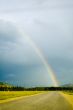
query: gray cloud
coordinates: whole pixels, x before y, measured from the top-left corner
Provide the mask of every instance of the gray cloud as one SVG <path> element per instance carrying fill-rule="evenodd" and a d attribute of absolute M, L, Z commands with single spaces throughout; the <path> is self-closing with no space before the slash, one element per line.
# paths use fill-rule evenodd
<path fill-rule="evenodd" d="M 1 0 L 0 12 L 3 13 L 9 13 L 13 12 L 11 13 L 21 12 L 25 12 L 26 10 L 29 11 L 34 11 L 35 10 L 36 11 L 43 10 L 47 9 L 45 10 L 50 10 L 65 9 L 69 9 L 67 8 L 72 9 L 73 9 L 73 1 L 71 0 L 67 1 L 69 0 L 60 0 L 62 1 L 58 0 L 33 0 L 35 1 L 31 0 L 26 0 L 28 1 L 22 0 L 15 0 L 11 1 L 7 0 L 8 1 L 3 0 L 2 2 Z M 9 5 L 4 5 L 7 4 Z"/>
<path fill-rule="evenodd" d="M 16 28 L 15 29 L 15 25 L 14 27 L 13 24 L 9 22 L 5 22 L 4 20 L 0 20 L 0 42 L 4 41 L 2 42 L 6 41 L 7 42 L 16 42 L 17 38 L 18 36 L 19 38 L 19 35 Z"/>
<path fill-rule="evenodd" d="M 34 49 L 29 43 L 26 39 L 27 35 L 25 33 L 24 36 L 20 33 L 18 29 L 9 22 L 2 21 L 0 24 L 1 24 L 0 27 L 0 60 L 3 60 L 4 62 L 19 63 L 27 65 L 31 65 L 36 63 L 37 64 L 41 63 L 41 61 L 39 61 L 39 58 L 36 53 Z"/>
<path fill-rule="evenodd" d="M 37 46 L 41 50 L 43 54 L 54 69 L 59 79 L 61 78 L 61 82 L 62 80 L 62 76 L 67 74 L 67 77 L 65 77 L 65 82 L 70 81 L 70 79 L 68 79 L 69 75 L 68 73 L 70 72 L 72 79 L 72 72 L 69 71 L 73 71 L 72 69 L 73 61 L 73 0 L 26 0 L 28 1 L 22 0 L 14 0 L 10 2 L 9 0 L 3 1 L 5 0 L 1 1 L 0 2 L 1 5 L 0 8 L 1 15 L 0 18 L 0 60 L 6 62 L 14 63 L 22 65 L 22 64 L 27 65 L 36 65 L 37 68 L 41 63 L 41 62 L 38 57 L 33 48 L 30 44 L 26 39 L 26 35 L 22 36 L 19 30 L 22 30 L 27 33 L 27 34 L 34 42 Z M 60 72 L 61 70 L 62 72 L 62 73 Z M 64 78 L 63 81 L 64 83 Z M 58 69 L 59 67 L 59 71 Z"/>

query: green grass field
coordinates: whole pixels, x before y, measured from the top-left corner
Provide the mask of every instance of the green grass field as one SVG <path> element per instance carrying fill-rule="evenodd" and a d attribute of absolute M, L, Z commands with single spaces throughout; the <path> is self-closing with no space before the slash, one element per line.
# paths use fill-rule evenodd
<path fill-rule="evenodd" d="M 0 91 L 0 101 L 3 100 L 14 98 L 24 96 L 34 95 L 35 94 L 42 93 L 44 91 Z"/>

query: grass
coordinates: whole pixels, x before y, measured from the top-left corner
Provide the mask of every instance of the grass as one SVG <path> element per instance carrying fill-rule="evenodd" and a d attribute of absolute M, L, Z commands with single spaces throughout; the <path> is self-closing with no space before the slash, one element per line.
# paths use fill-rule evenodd
<path fill-rule="evenodd" d="M 0 101 L 3 100 L 14 98 L 24 96 L 34 95 L 35 94 L 42 93 L 42 91 L 0 91 Z"/>
<path fill-rule="evenodd" d="M 73 95 L 73 91 L 65 91 L 63 92 L 69 95 Z"/>
<path fill-rule="evenodd" d="M 63 94 L 63 96 L 67 99 L 70 104 L 72 104 L 73 107 L 73 91 L 64 91 Z"/>

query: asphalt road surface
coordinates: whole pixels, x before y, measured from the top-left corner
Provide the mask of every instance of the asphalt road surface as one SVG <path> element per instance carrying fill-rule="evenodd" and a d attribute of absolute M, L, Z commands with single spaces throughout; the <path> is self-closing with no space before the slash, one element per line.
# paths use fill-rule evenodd
<path fill-rule="evenodd" d="M 52 93 L 47 92 L 49 93 L 40 94 L 32 96 L 31 96 L 24 98 L 23 98 L 19 100 L 8 102 L 1 104 L 0 105 L 0 110 L 73 110 L 73 108 L 71 104 L 60 94 L 57 92 L 50 92 Z"/>

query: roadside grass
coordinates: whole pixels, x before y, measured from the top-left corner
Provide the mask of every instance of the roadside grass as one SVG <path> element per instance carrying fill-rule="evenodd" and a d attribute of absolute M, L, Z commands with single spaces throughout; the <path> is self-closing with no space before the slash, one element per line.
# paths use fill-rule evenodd
<path fill-rule="evenodd" d="M 64 91 L 64 93 L 69 95 L 73 95 L 73 91 Z"/>
<path fill-rule="evenodd" d="M 35 95 L 33 94 L 43 93 L 45 91 L 0 91 L 0 101 L 3 100 L 14 98 L 24 96 Z"/>
<path fill-rule="evenodd" d="M 73 91 L 64 91 L 63 94 L 63 96 L 67 99 L 70 104 L 72 104 L 73 107 Z"/>

